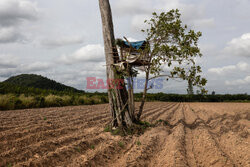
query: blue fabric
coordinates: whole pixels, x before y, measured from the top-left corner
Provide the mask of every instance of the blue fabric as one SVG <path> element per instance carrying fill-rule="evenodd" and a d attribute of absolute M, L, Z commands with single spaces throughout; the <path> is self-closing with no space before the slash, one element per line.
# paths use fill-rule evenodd
<path fill-rule="evenodd" d="M 142 47 L 145 41 L 129 42 L 131 43 L 129 44 L 127 41 L 124 41 L 127 46 L 130 47 L 130 45 L 131 44 L 132 47 L 138 50 L 139 49 Z"/>

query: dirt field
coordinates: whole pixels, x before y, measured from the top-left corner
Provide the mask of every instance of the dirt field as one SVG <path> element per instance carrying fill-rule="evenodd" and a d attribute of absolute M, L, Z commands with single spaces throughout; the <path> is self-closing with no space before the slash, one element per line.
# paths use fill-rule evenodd
<path fill-rule="evenodd" d="M 83 106 L 42 109 L 35 109 L 12 111 L 0 111 L 0 166 L 70 166 L 74 167 L 79 166 L 154 166 L 219 166 L 241 166 L 246 167 L 250 166 L 250 104 L 244 103 L 164 103 L 156 102 L 154 103 L 147 103 L 143 116 L 143 120 L 153 123 L 160 119 L 167 121 L 167 126 L 163 123 L 155 127 L 148 129 L 142 136 L 129 136 L 125 137 L 113 136 L 106 132 L 103 132 L 104 126 L 110 119 L 107 105 Z"/>

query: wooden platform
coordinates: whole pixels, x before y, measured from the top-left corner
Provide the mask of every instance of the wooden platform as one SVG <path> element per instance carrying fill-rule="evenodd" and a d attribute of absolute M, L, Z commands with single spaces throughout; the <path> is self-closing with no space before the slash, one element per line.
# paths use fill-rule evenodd
<path fill-rule="evenodd" d="M 135 66 L 143 66 L 148 65 L 151 63 L 149 61 L 143 60 L 136 60 L 135 62 L 131 63 L 129 63 L 130 65 Z M 126 62 L 124 61 L 117 61 L 120 63 L 121 62 Z M 125 63 L 125 64 L 126 64 L 127 63 Z"/>

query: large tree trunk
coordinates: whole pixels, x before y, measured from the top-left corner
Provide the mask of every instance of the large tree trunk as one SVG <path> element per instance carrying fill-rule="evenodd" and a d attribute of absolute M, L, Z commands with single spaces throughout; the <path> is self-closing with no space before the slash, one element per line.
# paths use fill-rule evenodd
<path fill-rule="evenodd" d="M 106 63 L 106 70 L 107 80 L 116 81 L 116 80 L 123 81 L 123 84 L 121 84 L 121 88 L 116 87 L 108 89 L 108 92 L 110 109 L 112 116 L 113 120 L 112 121 L 112 126 L 115 127 L 128 127 L 132 125 L 135 120 L 134 119 L 134 113 L 129 109 L 132 107 L 129 107 L 130 101 L 128 101 L 128 93 L 126 89 L 124 81 L 124 77 L 118 72 L 113 64 L 118 62 L 117 61 L 119 60 L 118 53 L 116 48 L 115 41 L 113 26 L 111 9 L 110 7 L 109 0 L 99 0 L 99 5 L 101 14 L 103 30 L 103 35 L 105 51 Z"/>

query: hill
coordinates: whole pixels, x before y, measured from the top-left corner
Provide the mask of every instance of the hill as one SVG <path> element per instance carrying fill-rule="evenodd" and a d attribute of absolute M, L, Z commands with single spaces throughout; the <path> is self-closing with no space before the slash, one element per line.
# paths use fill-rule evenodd
<path fill-rule="evenodd" d="M 0 88 L 1 92 L 6 93 L 11 93 L 11 90 L 9 90 L 13 88 L 16 92 L 17 89 L 22 90 L 22 89 L 37 90 L 43 90 L 61 92 L 77 92 L 81 93 L 85 91 L 81 91 L 74 88 L 57 82 L 53 80 L 47 78 L 40 75 L 32 74 L 22 74 L 20 75 L 14 76 L 0 83 Z"/>

